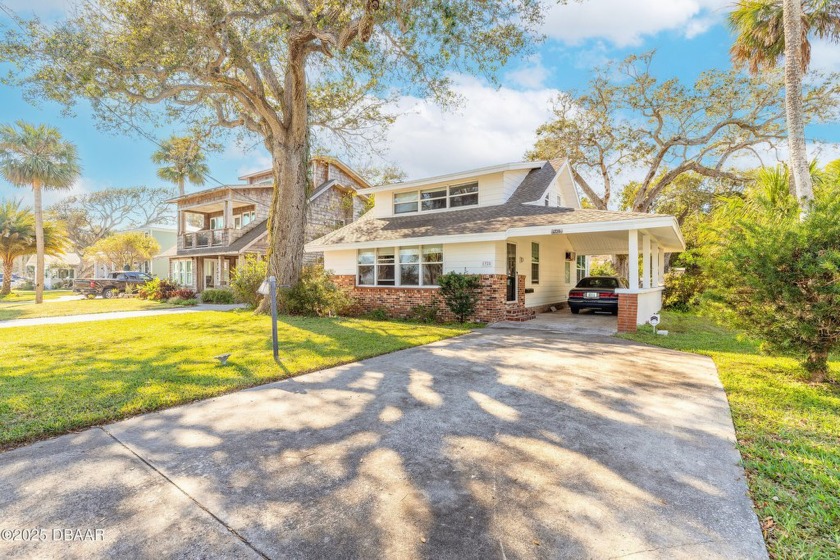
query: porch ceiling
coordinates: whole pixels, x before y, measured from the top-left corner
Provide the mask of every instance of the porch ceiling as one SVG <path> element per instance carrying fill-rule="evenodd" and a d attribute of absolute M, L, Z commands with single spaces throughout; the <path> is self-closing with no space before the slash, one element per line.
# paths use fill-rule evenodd
<path fill-rule="evenodd" d="M 224 200 L 215 202 L 180 208 L 184 212 L 205 214 L 223 212 L 224 210 Z M 232 200 L 232 207 L 234 212 L 238 209 L 250 206 L 253 206 L 253 202 L 242 201 L 238 200 Z"/>
<path fill-rule="evenodd" d="M 613 231 L 605 231 L 581 233 L 570 233 L 566 234 L 575 252 L 581 255 L 627 254 L 629 250 L 628 230 L 617 230 Z M 676 252 L 684 250 L 682 241 L 673 227 L 658 227 L 637 230 L 642 234 L 646 233 L 650 235 L 652 243 L 664 248 L 668 252 Z"/>

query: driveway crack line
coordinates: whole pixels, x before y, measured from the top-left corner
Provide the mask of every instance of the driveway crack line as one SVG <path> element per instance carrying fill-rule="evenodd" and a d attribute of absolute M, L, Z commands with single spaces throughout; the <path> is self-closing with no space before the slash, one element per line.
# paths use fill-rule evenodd
<path fill-rule="evenodd" d="M 260 550 L 253 544 L 235 529 L 229 525 L 185 490 L 153 464 L 144 458 L 102 426 L 98 427 L 107 435 L 139 460 L 169 483 L 197 506 L 206 513 L 249 548 L 263 559 L 268 560 L 273 560 L 269 556 Z"/>

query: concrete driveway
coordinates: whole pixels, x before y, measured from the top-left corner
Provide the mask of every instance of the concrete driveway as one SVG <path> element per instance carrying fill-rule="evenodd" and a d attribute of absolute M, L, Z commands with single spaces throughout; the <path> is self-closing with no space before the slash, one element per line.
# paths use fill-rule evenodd
<path fill-rule="evenodd" d="M 725 395 L 709 359 L 602 337 L 581 338 L 540 331 L 489 330 L 57 438 L 0 454 L 0 529 L 46 529 L 43 542 L 0 539 L 0 557 L 7 558 L 483 558 L 767 558 L 761 535 L 748 498 Z"/>

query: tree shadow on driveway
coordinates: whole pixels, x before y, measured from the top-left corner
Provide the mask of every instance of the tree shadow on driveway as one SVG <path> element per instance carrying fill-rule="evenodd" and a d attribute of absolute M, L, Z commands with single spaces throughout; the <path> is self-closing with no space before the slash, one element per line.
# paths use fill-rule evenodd
<path fill-rule="evenodd" d="M 222 526 L 240 538 L 220 539 L 219 557 L 245 542 L 250 553 L 273 558 L 608 558 L 636 554 L 649 557 L 766 558 L 758 525 L 747 498 L 726 399 L 709 359 L 608 338 L 586 338 L 520 331 L 484 331 L 120 422 L 103 428 L 150 466 L 123 457 L 124 449 L 90 450 L 87 470 L 92 477 L 98 462 L 111 462 L 110 471 L 126 468 L 156 469 L 189 497 L 182 505 L 157 504 L 182 531 L 186 519 L 202 519 L 189 500 L 207 509 L 201 527 Z M 0 455 L 0 476 L 22 482 L 2 504 L 14 518 L 66 524 L 73 520 L 48 513 L 67 510 L 71 500 L 97 495 L 79 479 L 78 490 L 51 494 L 42 505 L 19 488 L 51 488 L 59 465 L 27 471 L 50 450 L 84 444 L 85 432 Z M 104 543 L 94 554 L 194 556 L 196 544 L 190 537 L 161 551 L 159 542 L 126 531 L 119 542 Z M 115 524 L 140 514 L 137 490 L 117 476 L 108 495 L 91 507 L 90 514 Z M 35 549 L 49 556 L 55 550 L 46 546 Z"/>

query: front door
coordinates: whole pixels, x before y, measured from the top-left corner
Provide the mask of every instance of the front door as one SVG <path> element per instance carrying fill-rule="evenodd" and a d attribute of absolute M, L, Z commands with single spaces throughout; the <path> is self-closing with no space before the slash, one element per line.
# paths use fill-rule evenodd
<path fill-rule="evenodd" d="M 517 297 L 517 282 L 516 259 L 516 244 L 509 243 L 507 246 L 507 257 L 506 261 L 507 265 L 507 301 L 516 301 Z"/>
<path fill-rule="evenodd" d="M 214 288 L 215 286 L 216 273 L 217 263 L 216 259 L 204 259 L 204 288 Z"/>

